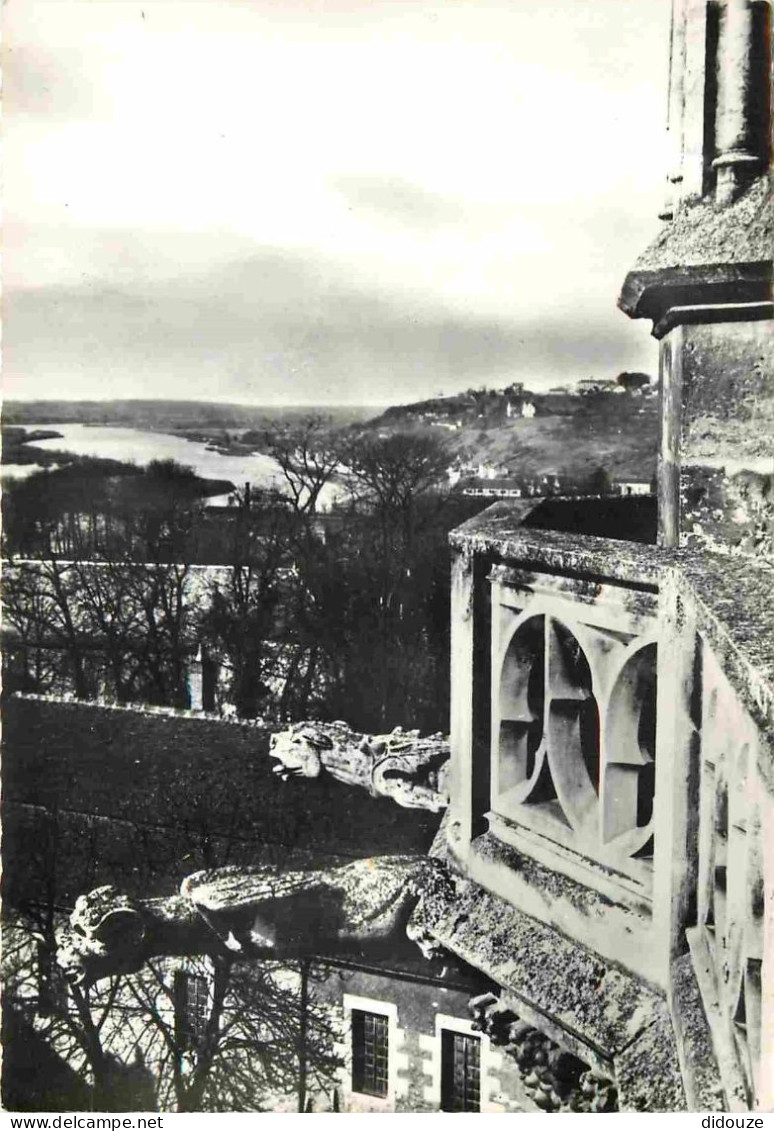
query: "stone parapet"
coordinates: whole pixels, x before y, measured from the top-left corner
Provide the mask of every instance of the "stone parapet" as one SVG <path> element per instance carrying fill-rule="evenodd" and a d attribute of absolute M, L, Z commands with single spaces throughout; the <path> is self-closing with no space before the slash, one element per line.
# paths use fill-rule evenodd
<path fill-rule="evenodd" d="M 453 532 L 452 787 L 443 851 L 478 894 L 470 901 L 498 900 L 491 924 L 507 905 L 543 930 L 556 933 L 667 1002 L 663 1022 L 676 1042 L 690 1106 L 705 1105 L 718 1088 L 733 1111 L 762 1105 L 766 1000 L 774 986 L 761 939 L 773 925 L 774 858 L 762 847 L 774 796 L 774 619 L 770 598 L 774 566 L 743 554 L 652 546 L 529 528 L 500 503 Z M 432 928 L 441 943 L 504 985 L 472 915 Z M 645 1057 L 664 1048 L 655 1020 L 647 1038 L 651 1053 L 631 1042 L 615 1073 L 622 1093 L 641 1076 Z M 510 979 L 527 977 L 532 966 L 514 926 L 509 928 Z"/>

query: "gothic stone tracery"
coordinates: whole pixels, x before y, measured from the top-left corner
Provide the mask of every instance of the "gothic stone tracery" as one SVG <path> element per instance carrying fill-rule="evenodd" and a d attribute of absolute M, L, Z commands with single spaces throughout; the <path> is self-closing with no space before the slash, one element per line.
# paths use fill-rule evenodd
<path fill-rule="evenodd" d="M 490 825 L 505 840 L 526 833 L 611 866 L 644 884 L 653 852 L 653 807 L 655 788 L 656 650 L 652 618 L 625 607 L 629 596 L 609 590 L 572 602 L 550 578 L 542 585 L 514 568 L 498 566 L 491 573 L 493 618 L 492 641 L 492 774 Z"/>

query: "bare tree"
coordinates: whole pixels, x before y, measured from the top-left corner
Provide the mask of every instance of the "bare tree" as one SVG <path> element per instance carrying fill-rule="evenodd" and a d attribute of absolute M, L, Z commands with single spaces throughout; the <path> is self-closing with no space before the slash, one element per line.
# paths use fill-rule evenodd
<path fill-rule="evenodd" d="M 286 500 L 276 494 L 251 491 L 248 485 L 238 496 L 238 510 L 232 526 L 231 561 L 224 580 L 215 580 L 208 587 L 207 610 L 202 620 L 202 633 L 227 658 L 231 672 L 231 698 L 240 717 L 255 717 L 271 698 L 269 683 L 277 674 L 279 646 L 288 636 L 287 611 L 291 604 L 290 595 L 298 582 L 293 550 L 294 544 L 295 517 Z"/>
<path fill-rule="evenodd" d="M 86 658 L 88 649 L 87 637 L 83 629 L 82 614 L 78 604 L 77 591 L 77 571 L 73 562 L 63 562 L 53 556 L 40 563 L 39 571 L 37 565 L 21 566 L 30 578 L 31 573 L 36 577 L 44 595 L 42 605 L 47 611 L 47 620 L 37 625 L 41 644 L 50 643 L 64 652 L 69 662 L 76 698 L 88 698 L 91 690 L 88 679 Z"/>
<path fill-rule="evenodd" d="M 309 963 L 235 962 L 233 956 L 219 956 L 209 959 L 189 959 L 175 977 L 162 963 L 151 963 L 141 974 L 128 979 L 132 1002 L 127 1005 L 127 1023 L 143 1025 L 144 1063 L 155 1065 L 159 1102 L 161 1110 L 194 1111 L 247 1111 L 272 1109 L 279 1099 L 296 1094 L 299 1110 L 303 1110 L 310 1090 L 329 1089 L 340 1063 L 333 1050 L 336 1031 L 328 1012 L 308 996 Z M 185 984 L 207 985 L 207 996 L 200 1011 L 186 1014 Z"/>
<path fill-rule="evenodd" d="M 347 467 L 349 484 L 354 495 L 371 500 L 377 510 L 387 513 L 404 513 L 411 510 L 416 500 L 442 482 L 449 462 L 449 457 L 440 441 L 431 436 L 407 433 L 397 433 L 383 437 L 361 434 L 340 445 L 340 454 Z"/>
<path fill-rule="evenodd" d="M 139 824 L 91 820 L 83 815 L 22 811 L 15 806 L 6 830 L 6 856 L 12 880 L 4 899 L 3 957 L 4 1007 L 26 1023 L 92 1089 L 97 1110 L 148 1109 L 187 1111 L 245 1111 L 271 1109 L 281 1097 L 295 1096 L 302 1107 L 311 1089 L 326 1090 L 340 1063 L 333 1050 L 337 1034 L 329 1013 L 309 993 L 310 982 L 319 975 L 312 963 L 239 961 L 214 937 L 211 955 L 151 961 L 136 973 L 105 979 L 86 989 L 66 985 L 55 962 L 58 928 L 64 923 L 73 892 L 87 890 L 97 881 L 98 860 L 117 848 L 116 840 L 127 840 L 127 871 L 140 891 L 158 881 L 159 837 L 144 840 Z M 191 830 L 177 827 L 167 849 L 176 857 L 181 850 L 215 865 L 229 861 L 231 835 L 221 825 L 223 814 L 211 805 L 209 842 L 204 850 Z"/>
<path fill-rule="evenodd" d="M 330 481 L 339 466 L 339 446 L 330 429 L 330 421 L 320 416 L 310 416 L 299 427 L 276 427 L 270 434 L 268 451 L 279 466 L 294 509 L 300 513 L 313 515 L 316 511 L 321 492 Z"/>
<path fill-rule="evenodd" d="M 342 463 L 346 466 L 346 479 L 356 502 L 348 555 L 350 594 L 346 602 L 353 614 L 348 618 L 350 663 L 362 687 L 361 695 L 375 703 L 375 712 L 361 724 L 386 727 L 397 707 L 405 708 L 407 682 L 425 678 L 414 662 L 427 654 L 427 622 L 422 604 L 427 591 L 423 580 L 427 574 L 432 584 L 433 562 L 443 538 L 439 521 L 448 495 L 442 488 L 448 457 L 442 444 L 433 437 L 400 433 L 383 437 L 362 434 L 349 439 L 341 448 Z"/>

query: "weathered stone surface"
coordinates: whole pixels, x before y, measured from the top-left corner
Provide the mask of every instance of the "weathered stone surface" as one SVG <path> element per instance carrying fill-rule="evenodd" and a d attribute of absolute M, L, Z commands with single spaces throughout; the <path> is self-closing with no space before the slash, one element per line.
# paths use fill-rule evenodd
<path fill-rule="evenodd" d="M 682 438 L 681 451 L 683 462 L 694 462 L 706 458 L 727 459 L 735 463 L 767 457 L 774 463 L 774 334 L 770 323 L 762 321 L 695 326 L 686 331 L 683 373 Z"/>
<path fill-rule="evenodd" d="M 774 335 L 769 321 L 683 326 L 674 348 L 679 353 L 680 393 L 677 414 L 679 421 L 680 504 L 679 527 L 681 544 L 766 557 L 774 557 Z"/>
<path fill-rule="evenodd" d="M 398 727 L 388 734 L 368 735 L 357 733 L 344 722 L 305 721 L 294 724 L 286 730 L 272 735 L 269 754 L 279 762 L 274 771 L 284 778 L 295 776 L 317 777 L 324 771 L 341 782 L 366 788 L 371 795 L 388 797 L 403 807 L 439 812 L 448 805 L 449 797 L 447 774 L 450 745 L 441 733 L 420 738 L 418 730 L 406 731 Z"/>
<path fill-rule="evenodd" d="M 454 836 L 449 843 L 449 859 L 459 872 L 463 872 L 474 882 L 529 916 L 597 954 L 601 960 L 626 965 L 629 974 L 657 986 L 663 983 L 663 960 L 659 946 L 653 945 L 653 917 L 646 899 L 640 898 L 611 881 L 610 872 L 588 860 L 582 872 L 570 875 L 562 868 L 568 866 L 568 860 L 551 855 L 544 863 L 530 855 L 530 844 L 521 851 L 502 841 L 498 829 L 477 837 L 457 855 Z"/>
<path fill-rule="evenodd" d="M 521 525 L 520 516 L 512 511 L 507 502 L 497 503 L 451 532 L 450 541 L 454 548 L 478 554 L 491 555 L 494 560 L 506 560 L 518 563 L 520 569 L 561 573 L 569 578 L 578 577 L 586 584 L 594 579 L 629 582 L 644 588 L 657 588 L 660 567 L 670 562 L 669 554 L 654 547 L 612 539 L 546 530 L 532 530 Z"/>
<path fill-rule="evenodd" d="M 664 226 L 655 240 L 636 262 L 634 270 L 659 270 L 679 266 L 695 266 L 718 263 L 751 263 L 757 261 L 771 261 L 774 238 L 774 201 L 768 177 L 762 175 L 733 205 L 718 210 L 710 197 L 696 203 L 687 203 L 680 207 L 671 223 Z"/>
<path fill-rule="evenodd" d="M 639 980 L 623 972 L 541 922 L 527 916 L 512 905 L 462 877 L 455 877 L 455 894 L 451 899 L 442 893 L 424 896 L 416 914 L 439 943 L 497 982 L 505 992 L 509 992 L 609 1061 L 657 1018 L 664 1005 L 663 998 Z"/>
<path fill-rule="evenodd" d="M 707 1111 L 716 1109 L 721 1102 L 723 1088 L 712 1045 L 711 1033 L 704 1011 L 690 953 L 686 953 L 673 964 L 671 997 L 674 1027 L 683 1079 L 689 1110 L 696 1111 Z"/>
<path fill-rule="evenodd" d="M 718 211 L 710 198 L 694 204 L 684 204 L 627 275 L 618 302 L 619 307 L 631 317 L 646 317 L 658 320 L 669 307 L 699 302 L 746 302 L 771 300 L 772 246 L 774 242 L 774 202 L 767 177 L 760 177 L 741 198 L 728 207 Z"/>
<path fill-rule="evenodd" d="M 636 911 L 622 903 L 615 903 L 590 883 L 584 884 L 563 873 L 546 866 L 534 858 L 506 845 L 490 834 L 485 834 L 475 839 L 475 852 L 480 860 L 499 864 L 506 869 L 511 877 L 517 877 L 535 891 L 547 910 L 550 906 L 565 902 L 576 910 L 591 923 L 596 920 L 602 926 L 614 910 L 628 917 L 631 921 L 632 930 L 643 924 L 643 918 Z"/>
<path fill-rule="evenodd" d="M 615 1061 L 620 1109 L 624 1111 L 679 1112 L 687 1110 L 685 1094 L 682 1083 L 675 1036 L 667 1009 L 664 1003 L 656 1013 L 653 1022 L 628 1046 L 620 1051 Z"/>

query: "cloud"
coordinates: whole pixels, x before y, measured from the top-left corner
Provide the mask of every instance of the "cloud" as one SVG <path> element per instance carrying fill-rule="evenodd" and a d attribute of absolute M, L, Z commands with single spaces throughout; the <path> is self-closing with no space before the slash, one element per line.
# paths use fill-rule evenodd
<path fill-rule="evenodd" d="M 648 367 L 649 357 L 641 337 L 612 306 L 596 315 L 574 310 L 542 317 L 475 316 L 443 304 L 375 286 L 323 258 L 263 249 L 251 256 L 200 274 L 149 282 L 143 286 L 112 286 L 100 281 L 17 290 L 6 295 L 5 396 L 113 396 L 218 397 L 255 403 L 388 402 L 413 399 L 424 392 L 520 379 L 549 383 L 595 372 Z"/>
<path fill-rule="evenodd" d="M 466 223 L 472 214 L 471 206 L 466 202 L 431 192 L 408 180 L 395 176 L 345 176 L 334 180 L 335 186 L 344 196 L 351 207 L 373 214 L 377 220 L 403 225 L 423 232 Z"/>
<path fill-rule="evenodd" d="M 5 382 L 10 395 L 196 395 L 259 400 L 406 399 L 438 388 L 519 378 L 551 381 L 611 368 L 653 368 L 647 329 L 629 324 L 613 306 L 620 280 L 654 232 L 661 178 L 655 154 L 665 85 L 656 60 L 668 26 L 667 0 L 637 0 L 620 21 L 620 0 L 528 2 L 524 0 L 420 0 L 408 5 L 385 0 L 247 0 L 219 5 L 190 0 L 121 3 L 116 0 L 10 0 L 5 9 L 10 48 L 6 132 Z"/>

